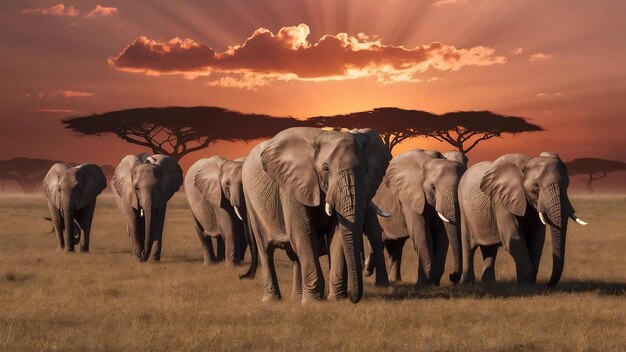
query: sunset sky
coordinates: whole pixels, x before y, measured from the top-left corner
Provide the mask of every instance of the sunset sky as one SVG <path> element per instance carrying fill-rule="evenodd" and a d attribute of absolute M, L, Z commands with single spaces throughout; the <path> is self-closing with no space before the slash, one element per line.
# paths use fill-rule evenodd
<path fill-rule="evenodd" d="M 515 0 L 319 0 L 297 1 L 288 0 L 104 1 L 32 1 L 4 1 L 0 2 L 0 159 L 22 156 L 116 164 L 123 155 L 144 150 L 113 137 L 79 137 L 61 126 L 61 118 L 144 106 L 218 106 L 243 112 L 302 118 L 351 112 L 389 106 L 440 113 L 459 110 L 491 110 L 498 113 L 526 117 L 547 131 L 485 142 L 468 154 L 471 162 L 495 158 L 503 153 L 516 152 L 535 155 L 543 151 L 556 151 L 566 160 L 588 156 L 626 161 L 626 0 Z M 182 159 L 185 168 L 200 157 L 216 154 L 234 158 L 244 155 L 256 143 L 219 143 Z M 394 154 L 416 147 L 450 149 L 432 140 L 418 139 L 399 145 Z"/>

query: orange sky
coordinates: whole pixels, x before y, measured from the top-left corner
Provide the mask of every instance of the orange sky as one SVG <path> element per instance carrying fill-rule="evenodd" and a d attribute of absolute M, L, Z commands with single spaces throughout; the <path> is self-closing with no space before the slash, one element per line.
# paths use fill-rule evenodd
<path fill-rule="evenodd" d="M 565 160 L 589 156 L 626 161 L 626 102 L 626 20 L 626 1 L 617 0 L 577 1 L 566 0 L 530 1 L 466 0 L 323 0 L 99 1 L 63 1 L 32 0 L 0 2 L 0 141 L 0 159 L 22 156 L 116 164 L 123 155 L 144 150 L 112 137 L 78 137 L 61 127 L 60 118 L 136 107 L 178 105 L 182 106 L 209 105 L 249 112 L 300 117 L 344 113 L 388 106 L 437 112 L 477 109 L 527 117 L 547 131 L 482 143 L 468 155 L 472 162 L 494 158 L 509 151 L 535 155 L 544 150 L 558 152 Z M 182 159 L 183 167 L 204 156 L 218 154 L 233 158 L 245 154 L 255 143 L 220 143 Z M 397 146 L 394 154 L 416 147 L 449 149 L 433 141 L 418 139 Z"/>

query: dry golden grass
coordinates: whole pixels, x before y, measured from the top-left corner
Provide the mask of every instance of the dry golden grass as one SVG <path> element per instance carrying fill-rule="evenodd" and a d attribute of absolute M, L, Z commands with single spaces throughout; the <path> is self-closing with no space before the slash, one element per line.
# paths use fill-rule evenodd
<path fill-rule="evenodd" d="M 122 221 L 110 196 L 102 196 L 96 210 L 90 255 L 56 253 L 54 235 L 48 232 L 52 226 L 41 218 L 46 214 L 43 197 L 5 196 L 0 198 L 0 351 L 56 350 L 65 351 L 130 351 L 327 350 L 502 350 L 624 350 L 626 346 L 625 266 L 626 240 L 626 196 L 578 196 L 572 198 L 578 214 L 591 224 L 586 227 L 570 225 L 565 271 L 558 288 L 551 290 L 540 288 L 523 290 L 513 287 L 514 269 L 509 255 L 500 249 L 497 265 L 497 278 L 503 283 L 492 286 L 453 287 L 446 283 L 441 287 L 415 291 L 412 287 L 416 274 L 415 257 L 407 244 L 402 274 L 407 282 L 388 288 L 375 288 L 368 277 L 363 301 L 357 305 L 327 302 L 304 307 L 287 299 L 291 288 L 291 268 L 283 252 L 277 255 L 280 284 L 285 299 L 279 303 L 261 304 L 262 283 L 259 277 L 253 281 L 239 281 L 236 274 L 244 268 L 229 269 L 223 265 L 203 266 L 200 245 L 193 230 L 190 212 L 182 195 L 177 195 L 170 205 L 166 223 L 164 249 L 161 263 L 139 263 L 132 257 Z M 539 281 L 546 282 L 551 268 L 550 245 L 547 240 Z"/>

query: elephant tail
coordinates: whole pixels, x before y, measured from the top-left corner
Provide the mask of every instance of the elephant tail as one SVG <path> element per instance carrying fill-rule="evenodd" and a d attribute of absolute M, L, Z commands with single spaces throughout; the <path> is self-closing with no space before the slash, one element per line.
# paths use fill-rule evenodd
<path fill-rule="evenodd" d="M 247 272 L 239 276 L 240 279 L 254 279 L 255 277 L 258 265 L 258 250 L 254 236 L 254 232 L 250 223 L 251 219 L 254 215 L 249 212 L 248 211 L 245 221 L 243 221 L 244 225 L 244 232 L 246 240 L 250 249 L 251 259 L 250 267 L 248 268 Z"/>

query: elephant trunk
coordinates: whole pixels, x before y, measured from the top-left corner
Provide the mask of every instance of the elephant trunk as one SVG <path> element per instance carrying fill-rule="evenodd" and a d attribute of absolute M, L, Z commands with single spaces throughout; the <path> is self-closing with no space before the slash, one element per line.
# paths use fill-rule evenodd
<path fill-rule="evenodd" d="M 450 189 L 443 192 L 441 197 L 436 202 L 436 210 L 443 222 L 453 257 L 454 265 L 454 272 L 449 276 L 451 283 L 456 283 L 460 280 L 462 272 L 462 250 L 461 245 L 460 208 L 458 200 L 458 193 L 456 189 Z"/>
<path fill-rule="evenodd" d="M 552 273 L 547 285 L 551 287 L 557 284 L 563 272 L 565 255 L 565 247 L 568 217 L 573 213 L 567 196 L 563 190 L 557 185 L 549 185 L 545 191 L 547 196 L 546 201 L 547 207 L 546 211 L 548 216 L 551 234 L 553 263 Z"/>
<path fill-rule="evenodd" d="M 361 253 L 361 243 L 363 227 L 363 221 L 366 204 L 365 203 L 365 194 L 362 184 L 355 183 L 355 173 L 350 171 L 338 175 L 338 193 L 336 198 L 338 201 L 338 220 L 341 227 L 341 236 L 343 244 L 344 254 L 346 260 L 348 276 L 348 295 L 352 303 L 358 303 L 362 297 L 363 291 L 363 285 Z"/>
<path fill-rule="evenodd" d="M 151 252 L 152 242 L 152 222 L 153 210 L 151 205 L 146 206 L 142 208 L 144 215 L 145 226 L 144 227 L 145 232 L 144 237 L 144 247 L 141 256 L 141 261 L 147 261 L 149 257 Z"/>
<path fill-rule="evenodd" d="M 74 235 L 75 230 L 74 225 L 74 210 L 69 200 L 66 205 L 65 203 L 63 209 L 64 229 L 64 233 L 65 251 L 68 252 L 74 251 L 74 246 L 75 242 Z"/>

